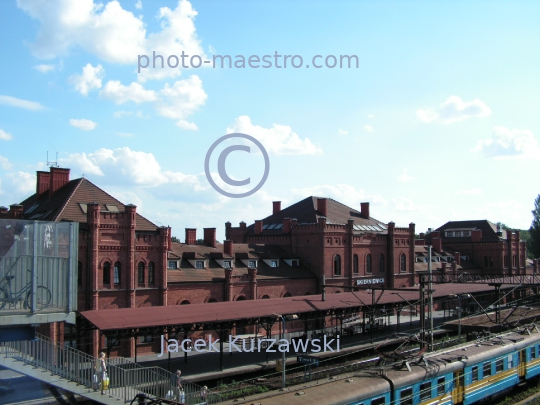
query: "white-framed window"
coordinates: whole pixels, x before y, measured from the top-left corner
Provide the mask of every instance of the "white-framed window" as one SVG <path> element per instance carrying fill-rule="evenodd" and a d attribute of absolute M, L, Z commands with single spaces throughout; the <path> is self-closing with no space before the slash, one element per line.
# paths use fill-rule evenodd
<path fill-rule="evenodd" d="M 271 260 L 270 264 L 271 266 L 272 267 L 277 268 L 278 266 L 278 260 Z"/>
<path fill-rule="evenodd" d="M 448 231 L 450 232 L 446 232 L 446 237 L 454 237 L 454 232 L 452 231 Z"/>
<path fill-rule="evenodd" d="M 224 261 L 223 263 L 223 267 L 226 268 L 231 268 L 232 266 L 232 262 L 230 261 Z"/>
<path fill-rule="evenodd" d="M 204 269 L 204 261 L 196 261 L 196 268 L 199 269 Z"/>
<path fill-rule="evenodd" d="M 168 261 L 168 269 L 177 269 L 178 267 L 178 262 L 176 261 Z"/>
<path fill-rule="evenodd" d="M 254 260 L 250 260 L 249 263 L 249 267 L 251 268 L 255 268 L 256 266 L 256 261 Z"/>

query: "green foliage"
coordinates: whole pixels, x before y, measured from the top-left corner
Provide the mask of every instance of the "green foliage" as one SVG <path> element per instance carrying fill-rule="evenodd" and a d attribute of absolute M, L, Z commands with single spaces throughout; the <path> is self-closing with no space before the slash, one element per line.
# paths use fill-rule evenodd
<path fill-rule="evenodd" d="M 533 258 L 540 258 L 540 195 L 538 195 L 534 203 L 534 208 L 532 211 L 533 216 L 533 220 L 531 226 L 529 230 L 530 238 L 527 244 L 527 248 Z"/>
<path fill-rule="evenodd" d="M 181 243 L 179 239 L 175 236 L 172 236 L 171 241 L 174 243 Z"/>

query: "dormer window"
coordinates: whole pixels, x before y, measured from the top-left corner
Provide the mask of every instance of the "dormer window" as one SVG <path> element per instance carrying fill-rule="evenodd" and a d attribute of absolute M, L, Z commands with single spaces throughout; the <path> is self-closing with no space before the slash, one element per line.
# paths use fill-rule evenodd
<path fill-rule="evenodd" d="M 168 261 L 168 269 L 178 269 L 178 262 L 176 261 Z"/>
<path fill-rule="evenodd" d="M 232 262 L 230 261 L 224 261 L 223 263 L 223 267 L 226 268 L 231 268 L 232 266 Z"/>
<path fill-rule="evenodd" d="M 249 265 L 248 267 L 252 268 L 256 268 L 257 266 L 256 267 L 256 262 L 255 260 L 251 260 L 249 261 Z"/>
<path fill-rule="evenodd" d="M 271 260 L 270 262 L 270 266 L 274 268 L 277 268 L 278 266 L 278 261 L 276 260 Z"/>
<path fill-rule="evenodd" d="M 196 269 L 204 269 L 204 261 L 196 261 Z"/>

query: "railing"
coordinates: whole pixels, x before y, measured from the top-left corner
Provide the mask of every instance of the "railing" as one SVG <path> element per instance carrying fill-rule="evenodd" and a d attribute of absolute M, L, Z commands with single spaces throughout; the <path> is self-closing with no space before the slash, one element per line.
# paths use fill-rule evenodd
<path fill-rule="evenodd" d="M 123 358 L 113 358 L 106 362 L 110 384 L 105 394 L 128 403 L 132 401 L 138 393 L 143 393 L 152 398 L 165 398 L 184 402 L 179 402 L 187 405 L 204 404 L 214 404 L 220 401 L 220 396 L 209 391 L 205 400 L 201 400 L 201 386 L 182 380 L 183 394 L 179 399 L 180 394 L 176 387 L 176 375 L 158 367 L 144 367 Z M 61 344 L 43 336 L 31 341 L 5 342 L 0 343 L 0 355 L 12 358 L 22 362 L 42 369 L 92 390 L 100 389 L 95 382 L 97 377 L 95 367 L 99 360 L 89 355 L 70 347 Z"/>
<path fill-rule="evenodd" d="M 420 281 L 424 283 L 464 283 L 493 284 L 531 285 L 540 285 L 540 274 L 517 274 L 513 275 L 493 274 L 474 274 L 463 273 L 459 274 L 431 274 L 433 275 L 423 274 L 420 275 Z"/>

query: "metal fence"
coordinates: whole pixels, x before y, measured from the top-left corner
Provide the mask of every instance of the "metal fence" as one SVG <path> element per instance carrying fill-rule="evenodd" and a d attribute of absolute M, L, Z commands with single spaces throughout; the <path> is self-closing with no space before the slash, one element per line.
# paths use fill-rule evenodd
<path fill-rule="evenodd" d="M 186 405 L 205 404 L 214 404 L 221 401 L 219 395 L 208 392 L 205 399 L 201 398 L 202 387 L 192 383 L 182 380 L 183 393 L 177 389 L 176 375 L 158 367 L 144 367 L 123 358 L 113 358 L 106 362 L 110 384 L 105 394 L 128 403 L 133 400 L 137 394 L 143 393 L 152 398 L 166 398 Z M 99 363 L 98 359 L 75 349 L 61 344 L 46 337 L 40 336 L 32 341 L 4 342 L 0 343 L 0 355 L 13 358 L 26 364 L 46 370 L 53 374 L 86 387 L 90 390 L 100 390 L 96 368 Z"/>
<path fill-rule="evenodd" d="M 2 219 L 0 223 L 0 314 L 23 314 L 40 312 L 71 312 L 77 310 L 77 275 L 78 223 L 69 222 L 63 223 Z"/>

